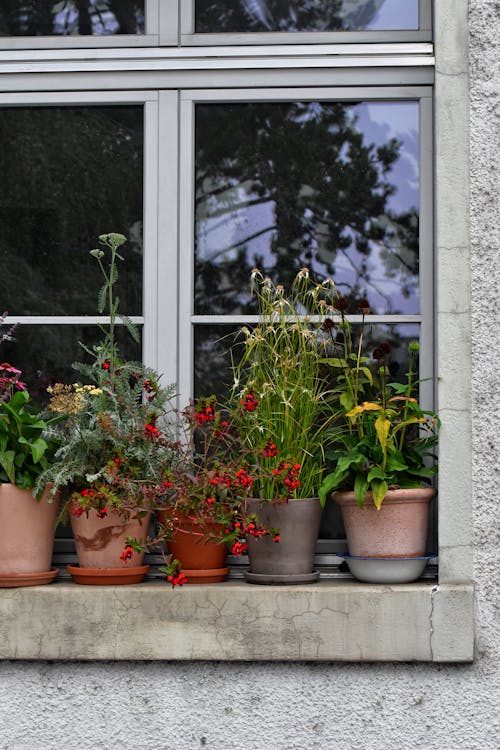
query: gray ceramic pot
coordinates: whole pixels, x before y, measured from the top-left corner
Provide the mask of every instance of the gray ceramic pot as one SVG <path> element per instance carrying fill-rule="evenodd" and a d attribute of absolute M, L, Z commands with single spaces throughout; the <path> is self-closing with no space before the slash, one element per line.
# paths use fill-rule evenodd
<path fill-rule="evenodd" d="M 322 510 L 318 498 L 305 499 L 291 500 L 287 503 L 276 503 L 254 499 L 247 501 L 247 510 L 256 515 L 260 523 L 267 528 L 278 528 L 280 532 L 280 542 L 275 542 L 269 535 L 256 539 L 250 536 L 247 538 L 250 569 L 245 576 L 250 583 L 279 583 L 284 584 L 307 583 L 319 579 L 319 574 L 313 570 L 316 541 L 318 536 Z"/>

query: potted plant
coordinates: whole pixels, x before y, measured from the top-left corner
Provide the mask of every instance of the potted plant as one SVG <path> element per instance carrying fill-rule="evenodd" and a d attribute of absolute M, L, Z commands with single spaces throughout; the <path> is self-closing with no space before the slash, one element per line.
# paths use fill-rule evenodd
<path fill-rule="evenodd" d="M 158 515 L 162 526 L 155 543 L 164 538 L 173 559 L 165 570 L 171 583 L 213 583 L 223 581 L 229 572 L 226 563 L 228 549 L 238 556 L 246 550 L 244 504 L 254 481 L 248 472 L 246 456 L 235 433 L 229 412 L 218 410 L 215 396 L 209 396 L 189 405 L 179 417 L 180 439 L 176 445 L 177 455 L 174 461 L 169 455 L 169 466 L 165 469 L 163 481 L 155 491 Z"/>
<path fill-rule="evenodd" d="M 324 433 L 329 423 L 328 391 L 322 370 L 325 353 L 319 321 L 323 319 L 337 295 L 333 282 L 329 278 L 322 283 L 312 282 L 307 269 L 301 269 L 288 291 L 266 278 L 257 269 L 252 272 L 252 291 L 257 297 L 259 316 L 255 328 L 242 327 L 243 351 L 240 361 L 234 363 L 233 410 L 241 443 L 253 458 L 248 468 L 254 478 L 252 498 L 247 501 L 247 509 L 253 516 L 258 526 L 276 530 L 275 534 L 247 535 L 250 570 L 245 574 L 248 581 L 256 583 L 303 583 L 317 580 L 319 574 L 313 570 L 315 549 L 322 511 L 318 494 L 324 462 L 323 449 Z"/>
<path fill-rule="evenodd" d="M 44 421 L 32 403 L 25 384 L 21 379 L 21 371 L 5 362 L 0 365 L 0 587 L 17 587 L 49 583 L 57 576 L 58 570 L 51 569 L 51 565 L 57 505 L 57 498 L 50 496 L 49 489 L 42 483 L 38 496 L 34 496 L 33 489 L 38 477 L 48 466 L 57 446 L 55 442 L 46 436 L 51 422 Z M 10 336 L 9 332 L 0 337 L 0 342 Z M 0 323 L 4 321 L 5 315 L 0 318 Z"/>
<path fill-rule="evenodd" d="M 330 458 L 335 469 L 323 479 L 319 494 L 323 504 L 330 492 L 342 510 L 349 550 L 347 560 L 352 571 L 364 580 L 398 581 L 411 580 L 419 576 L 425 566 L 429 504 L 436 492 L 429 484 L 437 470 L 434 452 L 440 422 L 435 412 L 422 408 L 417 397 L 418 384 L 416 363 L 419 347 L 417 342 L 409 343 L 409 364 L 405 383 L 391 382 L 387 359 L 391 346 L 386 342 L 379 343 L 370 354 L 366 353 L 365 315 L 370 311 L 367 300 L 361 300 L 359 311 L 362 315 L 359 338 L 355 338 L 352 328 L 346 317 L 347 301 L 341 297 L 334 303 L 339 314 L 337 321 L 327 318 L 323 325 L 323 331 L 330 339 L 330 356 L 324 360 L 336 375 L 333 393 L 338 407 L 337 416 L 332 428 Z M 377 558 L 373 565 L 368 561 Z"/>
<path fill-rule="evenodd" d="M 127 241 L 123 235 L 112 233 L 99 236 L 100 248 L 91 251 L 103 274 L 104 282 L 99 294 L 99 313 L 108 312 L 110 325 L 102 328 L 103 338 L 99 345 L 84 350 L 94 359 L 91 364 L 76 363 L 74 367 L 86 381 L 67 385 L 59 383 L 49 387 L 51 412 L 67 416 L 56 427 L 62 442 L 53 462 L 40 478 L 39 483 L 50 481 L 62 494 L 64 501 L 62 519 L 70 517 L 80 566 L 67 566 L 76 582 L 101 584 L 139 582 L 148 570 L 143 564 L 144 552 L 140 547 L 147 537 L 151 510 L 147 505 L 147 486 L 158 481 L 160 468 L 165 466 L 171 443 L 164 433 L 169 430 L 166 417 L 173 388 L 161 388 L 157 373 L 138 362 L 120 360 L 115 338 L 116 320 L 120 318 L 134 339 L 138 341 L 138 332 L 128 318 L 119 314 L 118 303 L 114 290 L 117 278 L 117 260 L 123 260 L 118 250 Z M 137 551 L 130 543 L 131 538 L 137 541 Z"/>

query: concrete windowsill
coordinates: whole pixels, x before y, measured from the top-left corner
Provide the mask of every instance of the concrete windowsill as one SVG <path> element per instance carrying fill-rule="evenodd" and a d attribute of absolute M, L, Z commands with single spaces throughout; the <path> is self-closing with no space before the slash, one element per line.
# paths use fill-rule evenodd
<path fill-rule="evenodd" d="M 36 587 L 0 590 L 0 659 L 82 660 L 169 660 L 378 661 L 467 662 L 473 660 L 473 586 L 468 584 L 442 585 L 424 581 L 411 584 L 386 586 L 345 581 L 327 581 L 301 586 L 261 586 L 233 581 L 214 585 L 193 585 L 173 590 L 164 583 L 152 582 L 133 586 L 97 587 L 60 583 Z"/>

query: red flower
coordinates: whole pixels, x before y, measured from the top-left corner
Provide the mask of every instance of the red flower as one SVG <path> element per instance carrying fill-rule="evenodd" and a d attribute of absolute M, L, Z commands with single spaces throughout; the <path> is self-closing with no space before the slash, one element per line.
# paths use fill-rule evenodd
<path fill-rule="evenodd" d="M 250 390 L 243 399 L 240 399 L 240 403 L 244 411 L 250 412 L 254 412 L 257 408 L 259 401 Z"/>
<path fill-rule="evenodd" d="M 181 586 L 189 581 L 188 580 L 184 573 L 180 572 L 181 573 L 172 574 L 168 576 L 167 580 L 171 583 L 173 589 L 177 585 Z"/>
<path fill-rule="evenodd" d="M 263 450 L 263 453 L 265 457 L 275 457 L 278 453 L 279 452 L 277 447 L 269 438 Z"/>
<path fill-rule="evenodd" d="M 110 368 L 110 361 L 107 359 L 106 358 L 102 364 L 102 369 L 107 370 L 111 369 Z"/>
<path fill-rule="evenodd" d="M 250 476 L 245 468 L 240 468 L 235 474 L 235 478 L 237 483 L 244 487 L 251 487 L 253 483 L 252 477 Z"/>
<path fill-rule="evenodd" d="M 239 541 L 235 541 L 232 547 L 232 554 L 239 556 L 243 554 L 247 551 L 249 545 L 245 542 Z"/>
<path fill-rule="evenodd" d="M 107 515 L 107 510 L 104 506 L 104 508 L 100 509 L 97 510 L 97 514 L 98 518 L 105 518 Z"/>
<path fill-rule="evenodd" d="M 79 517 L 85 512 L 84 508 L 80 506 L 78 506 L 71 509 L 72 516 L 73 515 Z"/>
<path fill-rule="evenodd" d="M 152 440 L 159 438 L 162 434 L 160 430 L 153 424 L 149 423 L 145 423 L 147 424 L 144 424 L 144 429 L 148 437 Z"/>
<path fill-rule="evenodd" d="M 197 405 L 193 415 L 194 420 L 198 425 L 202 425 L 208 422 L 214 421 L 215 417 L 215 411 L 214 409 L 215 399 L 210 399 L 208 402 L 203 398 Z"/>
<path fill-rule="evenodd" d="M 126 545 L 125 548 L 121 554 L 120 557 L 121 560 L 126 563 L 127 561 L 131 559 L 134 554 L 134 550 L 133 549 L 130 545 Z"/>

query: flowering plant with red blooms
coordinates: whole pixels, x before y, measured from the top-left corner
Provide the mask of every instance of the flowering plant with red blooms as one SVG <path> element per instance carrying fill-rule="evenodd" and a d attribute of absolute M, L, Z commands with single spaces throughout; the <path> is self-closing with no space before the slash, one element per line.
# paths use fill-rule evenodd
<path fill-rule="evenodd" d="M 305 268 L 299 272 L 288 290 L 254 269 L 252 276 L 252 292 L 258 301 L 259 315 L 258 324 L 252 328 L 245 326 L 239 331 L 243 342 L 243 355 L 233 368 L 234 380 L 232 404 L 238 434 L 242 444 L 256 462 L 250 470 L 257 469 L 253 492 L 255 498 L 280 502 L 295 498 L 317 497 L 324 462 L 323 447 L 325 430 L 331 417 L 328 386 L 324 376 L 325 338 L 321 330 L 322 322 L 338 297 L 333 281 L 314 282 Z"/>
<path fill-rule="evenodd" d="M 103 339 L 92 349 L 82 345 L 91 363 L 75 363 L 74 367 L 84 380 L 68 384 L 57 383 L 49 388 L 49 411 L 62 419 L 56 428 L 61 444 L 54 461 L 39 481 L 51 482 L 65 500 L 62 516 L 87 513 L 93 508 L 103 518 L 112 510 L 125 515 L 145 513 L 149 486 L 159 481 L 172 453 L 171 447 L 175 440 L 171 401 L 175 391 L 174 386 L 162 387 L 158 373 L 139 362 L 121 360 L 116 343 L 116 328 L 119 319 L 136 341 L 139 335 L 131 321 L 119 313 L 115 287 L 118 276 L 116 265 L 126 239 L 123 235 L 112 233 L 99 237 L 101 248 L 90 251 L 101 269 L 104 280 L 98 299 L 98 311 L 109 315 L 108 327 L 102 326 Z"/>
<path fill-rule="evenodd" d="M 159 536 L 167 539 L 174 532 L 182 528 L 186 518 L 195 519 L 206 539 L 227 545 L 233 555 L 245 554 L 247 548 L 246 537 L 249 533 L 255 537 L 267 536 L 278 537 L 277 530 L 262 527 L 246 508 L 246 499 L 253 496 L 255 482 L 264 475 L 274 482 L 284 500 L 294 492 L 299 467 L 277 460 L 271 465 L 269 461 L 277 455 L 274 445 L 269 439 L 256 457 L 254 450 L 243 445 L 236 430 L 233 415 L 226 409 L 218 408 L 215 395 L 190 404 L 181 414 L 179 421 L 183 434 L 177 444 L 177 459 L 168 463 L 162 482 L 154 490 L 158 510 L 162 511 L 164 523 Z"/>

